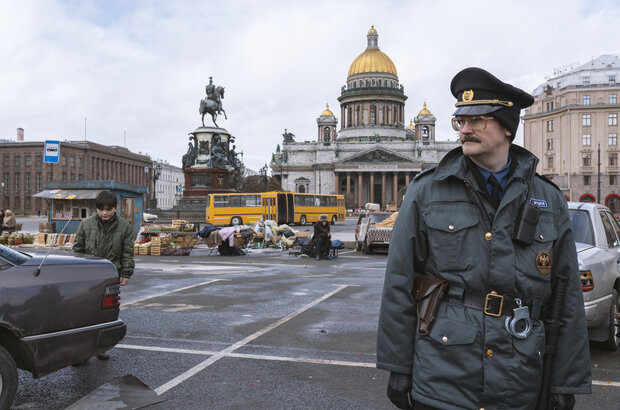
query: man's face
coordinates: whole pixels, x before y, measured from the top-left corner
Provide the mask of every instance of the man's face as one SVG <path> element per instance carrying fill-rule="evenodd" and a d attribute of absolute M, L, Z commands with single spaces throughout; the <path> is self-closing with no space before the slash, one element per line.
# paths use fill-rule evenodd
<path fill-rule="evenodd" d="M 504 152 L 510 144 L 509 136 L 510 132 L 504 129 L 499 122 L 491 117 L 483 116 L 459 116 L 458 119 L 463 119 L 468 121 L 461 121 L 462 125 L 459 132 L 460 139 L 464 155 L 474 158 L 492 158 Z"/>
<path fill-rule="evenodd" d="M 107 221 L 111 219 L 114 215 L 116 211 L 116 207 L 106 207 L 103 209 L 97 209 L 97 213 L 100 218 L 105 221 Z"/>

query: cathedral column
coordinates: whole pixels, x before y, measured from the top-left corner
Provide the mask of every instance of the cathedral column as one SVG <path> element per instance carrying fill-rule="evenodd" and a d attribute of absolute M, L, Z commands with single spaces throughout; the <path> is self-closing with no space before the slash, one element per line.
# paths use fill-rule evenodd
<path fill-rule="evenodd" d="M 369 196 L 370 194 L 369 202 L 374 202 L 374 172 L 371 172 L 370 175 L 370 185 Z"/>
<path fill-rule="evenodd" d="M 362 182 L 362 177 L 363 177 L 361 172 L 358 172 L 358 185 L 357 189 L 358 199 L 358 207 L 362 208 L 362 195 L 363 191 Z"/>
<path fill-rule="evenodd" d="M 397 204 L 398 178 L 398 172 L 394 172 L 393 179 L 393 201 L 396 205 Z"/>
<path fill-rule="evenodd" d="M 334 173 L 335 179 L 335 194 L 340 194 L 340 177 L 339 173 Z"/>
<path fill-rule="evenodd" d="M 406 179 L 406 186 L 407 188 L 410 182 L 410 174 L 411 173 L 407 172 L 405 177 Z"/>
<path fill-rule="evenodd" d="M 381 208 L 384 209 L 385 209 L 386 203 L 386 172 L 382 172 L 382 183 L 381 202 Z"/>
<path fill-rule="evenodd" d="M 349 194 L 351 193 L 351 174 L 352 173 L 348 172 L 346 174 L 346 193 Z"/>

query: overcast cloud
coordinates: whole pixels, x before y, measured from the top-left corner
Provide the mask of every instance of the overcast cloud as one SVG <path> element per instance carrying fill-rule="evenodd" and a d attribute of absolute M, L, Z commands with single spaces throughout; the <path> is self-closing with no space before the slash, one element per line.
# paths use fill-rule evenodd
<path fill-rule="evenodd" d="M 327 101 L 336 116 L 340 116 L 338 97 L 351 63 L 366 48 L 366 34 L 372 23 L 379 32 L 379 48 L 393 59 L 408 98 L 406 106 L 406 121 L 418 114 L 425 100 L 437 119 L 437 139 L 455 139 L 449 123 L 455 105 L 448 86 L 454 74 L 466 66 L 479 66 L 530 92 L 552 74 L 554 68 L 575 62 L 584 63 L 597 55 L 618 53 L 617 23 L 620 19 L 620 6 L 615 1 L 378 1 L 374 0 L 297 2 L 291 1 L 58 1 L 0 0 L 0 138 L 15 138 L 17 126 L 25 129 L 26 140 L 84 140 L 84 120 L 87 116 L 87 140 L 122 147 L 126 131 L 126 147 L 179 166 L 187 147 L 187 134 L 200 126 L 198 107 L 210 75 L 216 85 L 226 86 L 224 106 L 229 118 L 217 122 L 236 137 L 237 150 L 243 150 L 245 166 L 257 170 L 270 159 L 285 127 L 296 135 L 297 141 L 316 140 L 316 119 Z"/>

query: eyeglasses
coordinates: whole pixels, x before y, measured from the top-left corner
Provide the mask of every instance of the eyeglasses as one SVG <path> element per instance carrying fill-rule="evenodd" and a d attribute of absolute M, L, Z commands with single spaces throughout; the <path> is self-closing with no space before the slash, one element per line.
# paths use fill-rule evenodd
<path fill-rule="evenodd" d="M 495 118 L 488 116 L 470 116 L 465 117 L 452 117 L 452 126 L 455 131 L 461 131 L 467 122 L 473 131 L 481 131 L 486 129 L 487 121 Z"/>

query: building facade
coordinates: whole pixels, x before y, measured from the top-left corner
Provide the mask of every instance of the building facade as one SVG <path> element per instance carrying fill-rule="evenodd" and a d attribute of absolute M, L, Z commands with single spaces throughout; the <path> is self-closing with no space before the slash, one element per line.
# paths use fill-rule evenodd
<path fill-rule="evenodd" d="M 620 85 L 620 60 L 617 55 L 602 55 L 582 65 L 572 65 L 556 69 L 554 75 L 534 90 L 535 103 L 524 111 L 524 146 L 541 159 L 537 171 L 555 181 L 570 201 L 598 202 L 607 206 L 615 213 L 620 212 L 620 200 L 618 178 L 620 171 L 618 160 L 620 149 L 618 142 L 618 125 Z"/>
<path fill-rule="evenodd" d="M 157 199 L 158 209 L 168 210 L 173 208 L 177 203 L 180 198 L 180 194 L 176 191 L 183 188 L 184 180 L 184 175 L 182 169 L 176 166 L 170 164 L 164 160 L 153 161 L 153 165 L 155 169 L 159 169 L 161 166 L 161 173 L 155 183 L 155 195 Z"/>
<path fill-rule="evenodd" d="M 46 199 L 31 196 L 43 190 L 45 183 L 56 181 L 112 180 L 140 186 L 147 187 L 152 173 L 152 161 L 148 156 L 134 153 L 125 148 L 117 146 L 107 146 L 87 141 L 64 141 L 60 142 L 59 163 L 53 164 L 44 162 L 44 142 L 19 140 L 18 133 L 18 141 L 0 140 L 0 161 L 2 161 L 0 200 L 0 209 L 10 209 L 17 215 L 35 214 L 46 211 L 48 204 Z"/>
<path fill-rule="evenodd" d="M 328 105 L 317 119 L 317 141 L 297 142 L 285 135 L 281 148 L 273 155 L 271 165 L 272 175 L 280 180 L 283 189 L 297 192 L 346 194 L 354 199 L 354 205 L 360 207 L 369 202 L 378 203 L 384 208 L 399 201 L 399 194 L 419 172 L 438 163 L 448 151 L 458 146 L 457 142 L 439 141 L 435 139 L 435 118 L 424 103 L 423 110 L 405 127 L 405 103 L 407 99 L 403 86 L 399 81 L 396 66 L 388 56 L 378 48 L 378 32 L 372 26 L 367 35 L 367 48 L 351 64 L 346 81 L 338 98 L 340 105 L 340 120 L 333 114 Z"/>

